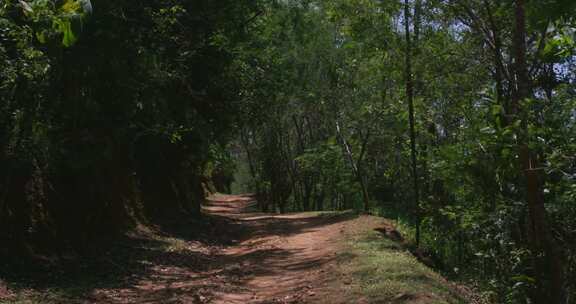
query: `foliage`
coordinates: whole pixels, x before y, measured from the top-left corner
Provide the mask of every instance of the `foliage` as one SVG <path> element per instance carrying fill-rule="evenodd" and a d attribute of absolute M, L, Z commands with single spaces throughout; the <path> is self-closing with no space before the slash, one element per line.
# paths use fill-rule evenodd
<path fill-rule="evenodd" d="M 0 80 L 0 168 L 0 238 L 23 248 L 35 243 L 40 248 L 71 247 L 81 252 L 98 236 L 121 231 L 137 221 L 146 221 L 168 213 L 185 212 L 198 217 L 204 188 L 215 168 L 226 160 L 212 148 L 223 146 L 230 136 L 237 109 L 236 97 L 239 91 L 232 66 L 235 45 L 244 35 L 247 20 L 257 12 L 259 4 L 254 1 L 156 1 L 141 3 L 122 1 L 92 3 L 88 0 L 2 1 L 0 5 Z"/>
<path fill-rule="evenodd" d="M 254 189 L 272 210 L 329 210 L 347 208 L 363 210 L 362 188 L 366 186 L 370 211 L 405 222 L 410 233 L 420 222 L 422 226 L 422 246 L 447 275 L 474 283 L 494 292 L 498 303 L 523 303 L 536 295 L 538 274 L 534 272 L 535 250 L 531 245 L 530 218 L 519 148 L 523 143 L 542 160 L 544 198 L 553 236 L 566 260 L 565 282 L 572 282 L 574 225 L 567 219 L 573 216 L 574 190 L 574 42 L 573 4 L 569 1 L 530 2 L 527 8 L 528 61 L 531 78 L 531 99 L 521 102 L 522 114 L 515 118 L 511 114 L 516 91 L 514 57 L 514 1 L 408 1 L 413 49 L 406 51 L 403 9 L 401 1 L 273 1 L 268 4 L 266 13 L 251 30 L 253 36 L 242 47 L 243 57 L 238 61 L 243 79 L 244 118 L 242 141 L 251 168 Z M 410 203 L 413 199 L 404 61 L 408 51 L 413 56 L 418 180 L 421 192 L 418 210 Z M 573 294 L 575 289 L 571 286 L 563 290 Z"/>
<path fill-rule="evenodd" d="M 264 211 L 355 209 L 396 218 L 411 233 L 421 228 L 422 248 L 448 276 L 474 282 L 493 292 L 498 303 L 525 303 L 546 297 L 546 286 L 554 287 L 552 275 L 539 271 L 555 252 L 561 265 L 562 296 L 567 302 L 576 293 L 576 223 L 576 157 L 576 76 L 574 0 L 525 1 L 513 0 L 413 0 L 407 1 L 339 0 L 196 1 L 174 0 L 93 2 L 86 0 L 8 0 L 0 4 L 0 237 L 26 252 L 32 243 L 81 249 L 104 230 L 121 231 L 137 220 L 145 221 L 179 211 L 198 217 L 205 190 L 230 191 L 231 176 L 238 167 L 250 172 L 249 184 Z M 410 133 L 409 99 L 408 87 L 413 85 L 415 134 Z M 534 220 L 543 219 L 545 239 L 554 246 L 541 246 Z M 246 164 L 234 165 L 235 156 L 244 159 Z M 409 58 L 413 69 L 405 68 Z M 412 134 L 416 144 L 411 150 Z"/>

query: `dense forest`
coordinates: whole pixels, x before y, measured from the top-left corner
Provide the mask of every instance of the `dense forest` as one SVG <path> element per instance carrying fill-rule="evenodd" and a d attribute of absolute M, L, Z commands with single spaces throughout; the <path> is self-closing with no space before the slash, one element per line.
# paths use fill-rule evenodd
<path fill-rule="evenodd" d="M 234 182 L 255 195 L 262 212 L 276 213 L 349 209 L 393 219 L 412 244 L 433 260 L 434 267 L 448 277 L 492 292 L 496 303 L 576 303 L 576 7 L 575 0 L 155 0 L 146 1 L 34 0 L 0 0 L 0 256 L 30 257 L 38 253 L 73 251 L 82 257 L 96 241 L 169 216 L 187 216 L 202 222 L 202 204 L 210 193 L 229 192 L 235 171 L 247 171 Z"/>

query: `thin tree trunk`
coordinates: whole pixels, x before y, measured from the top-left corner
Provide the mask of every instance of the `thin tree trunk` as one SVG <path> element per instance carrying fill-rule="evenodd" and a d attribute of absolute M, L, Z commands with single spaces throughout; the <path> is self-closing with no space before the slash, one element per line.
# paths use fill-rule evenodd
<path fill-rule="evenodd" d="M 370 138 L 371 132 L 367 130 L 366 136 L 364 136 L 361 148 L 360 154 L 356 163 L 357 174 L 357 178 L 362 190 L 363 199 L 364 205 L 364 212 L 369 213 L 369 205 L 370 199 L 367 187 L 367 180 L 366 176 L 364 172 L 364 167 L 363 162 L 366 151 L 367 145 Z"/>
<path fill-rule="evenodd" d="M 414 113 L 414 87 L 412 71 L 412 48 L 410 30 L 410 9 L 409 0 L 404 0 L 404 14 L 405 36 L 406 41 L 405 62 L 406 91 L 409 113 L 410 137 L 412 172 L 414 196 L 414 200 L 413 202 L 416 214 L 416 245 L 420 246 L 420 224 L 421 220 L 420 218 L 419 195 L 419 187 L 417 167 L 417 158 L 415 126 Z"/>
<path fill-rule="evenodd" d="M 250 148 L 250 144 L 246 130 L 241 130 L 240 134 L 241 142 L 244 147 L 248 161 L 251 176 L 252 180 L 256 180 L 257 176 L 256 167 L 255 161 Z M 267 212 L 267 199 L 258 183 L 255 190 L 256 192 L 257 203 L 261 211 Z"/>
<path fill-rule="evenodd" d="M 336 120 L 336 129 L 339 140 L 344 151 L 344 155 L 348 160 L 352 169 L 352 172 L 356 178 L 361 188 L 363 200 L 363 204 L 364 212 L 368 213 L 369 209 L 369 195 L 367 187 L 363 173 L 360 167 L 363 156 L 365 152 L 366 145 L 370 135 L 369 131 L 362 144 L 362 150 L 358 159 L 358 161 L 354 161 L 352 150 L 346 139 L 342 133 L 341 127 L 339 122 L 340 121 Z"/>
<path fill-rule="evenodd" d="M 246 152 L 247 157 L 249 165 L 250 172 L 253 179 L 257 178 L 256 177 L 256 171 L 254 162 L 250 149 L 248 138 L 243 129 L 240 133 L 242 143 Z"/>
<path fill-rule="evenodd" d="M 496 85 L 496 92 L 497 104 L 501 105 L 508 112 L 508 101 L 505 97 L 504 84 L 504 77 L 505 73 L 504 62 L 502 55 L 502 44 L 499 30 L 495 22 L 491 6 L 489 1 L 485 0 L 484 3 L 488 17 L 490 31 L 492 35 L 493 45 L 492 49 L 493 53 L 494 67 L 494 78 Z M 504 127 L 509 123 L 507 115 L 508 113 L 504 113 L 504 116 L 502 118 L 502 123 Z M 485 38 L 490 40 L 490 37 Z"/>

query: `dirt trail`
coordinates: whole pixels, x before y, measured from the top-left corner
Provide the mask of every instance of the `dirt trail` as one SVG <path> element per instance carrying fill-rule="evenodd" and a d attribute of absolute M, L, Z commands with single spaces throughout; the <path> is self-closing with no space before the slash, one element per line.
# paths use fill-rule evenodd
<path fill-rule="evenodd" d="M 145 271 L 115 285 L 91 289 L 87 299 L 73 303 L 107 303 L 114 304 L 137 303 L 248 304 L 295 303 L 365 303 L 361 300 L 348 301 L 345 296 L 347 286 L 337 268 L 337 255 L 344 239 L 343 234 L 356 229 L 352 223 L 360 222 L 358 217 L 352 213 L 338 214 L 299 213 L 279 215 L 256 212 L 254 199 L 247 195 L 224 195 L 218 194 L 209 198 L 203 209 L 210 228 L 208 239 L 223 237 L 221 242 L 211 245 L 190 238 L 168 237 L 171 247 L 152 251 L 148 249 L 145 255 L 141 254 L 132 259 L 138 264 L 144 264 Z M 361 227 L 375 227 L 364 223 Z M 185 230 L 191 228 L 183 226 Z"/>
<path fill-rule="evenodd" d="M 168 230 L 145 226 L 102 253 L 75 263 L 65 263 L 66 268 L 46 266 L 45 270 L 21 275 L 0 272 L 0 303 L 70 303 L 79 304 L 98 303 L 121 304 L 133 303 L 250 304 L 281 303 L 365 303 L 356 297 L 350 300 L 350 280 L 339 271 L 339 250 L 350 233 L 368 230 L 382 224 L 383 219 L 372 217 L 359 217 L 351 213 L 300 213 L 277 215 L 256 212 L 255 201 L 249 196 L 217 195 L 210 197 L 204 207 L 205 217 L 202 221 L 176 218 Z"/>
<path fill-rule="evenodd" d="M 459 294 L 460 290 L 420 263 L 399 244 L 391 240 L 386 241 L 379 232 L 395 231 L 387 219 L 370 216 L 358 216 L 352 213 L 299 213 L 278 215 L 255 212 L 256 202 L 248 195 L 218 195 L 210 197 L 204 207 L 205 216 L 201 221 L 177 217 L 162 226 L 144 226 L 91 258 L 72 261 L 54 267 L 48 266 L 42 272 L 25 273 L 0 271 L 0 303 L 22 304 L 27 303 L 58 304 L 62 303 L 81 304 L 103 303 L 114 304 L 171 304 L 268 304 L 277 303 L 290 304 L 311 303 L 324 304 L 373 303 L 414 304 L 437 303 L 464 303 Z"/>
<path fill-rule="evenodd" d="M 350 214 L 329 217 L 311 213 L 302 213 L 283 215 L 273 215 L 253 212 L 255 202 L 248 196 L 230 196 L 218 195 L 211 198 L 205 210 L 214 215 L 227 217 L 235 220 L 243 230 L 242 239 L 237 245 L 222 249 L 223 260 L 236 261 L 232 264 L 240 273 L 236 290 L 215 292 L 214 303 L 339 303 L 344 297 L 339 295 L 342 291 L 339 287 L 339 278 L 333 270 L 344 230 L 354 216 Z"/>

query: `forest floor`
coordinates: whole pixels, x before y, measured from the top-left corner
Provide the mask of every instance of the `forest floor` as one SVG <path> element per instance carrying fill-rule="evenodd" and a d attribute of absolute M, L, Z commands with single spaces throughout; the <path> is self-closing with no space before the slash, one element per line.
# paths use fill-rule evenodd
<path fill-rule="evenodd" d="M 471 303 L 471 293 L 447 281 L 414 258 L 398 240 L 390 223 L 385 219 L 369 216 L 359 216 L 351 212 L 313 212 L 276 215 L 255 212 L 255 203 L 249 195 L 216 195 L 209 198 L 205 211 L 208 221 L 207 226 L 195 228 L 202 231 L 204 238 L 197 233 L 187 232 L 185 223 L 178 223 L 174 230 L 164 231 L 144 229 L 118 244 L 114 250 L 98 254 L 89 265 L 73 263 L 58 271 L 47 269 L 25 279 L 17 271 L 13 276 L 0 271 L 0 303 L 109 303 L 113 304 L 136 303 L 252 303 L 256 304 L 277 303 Z"/>

